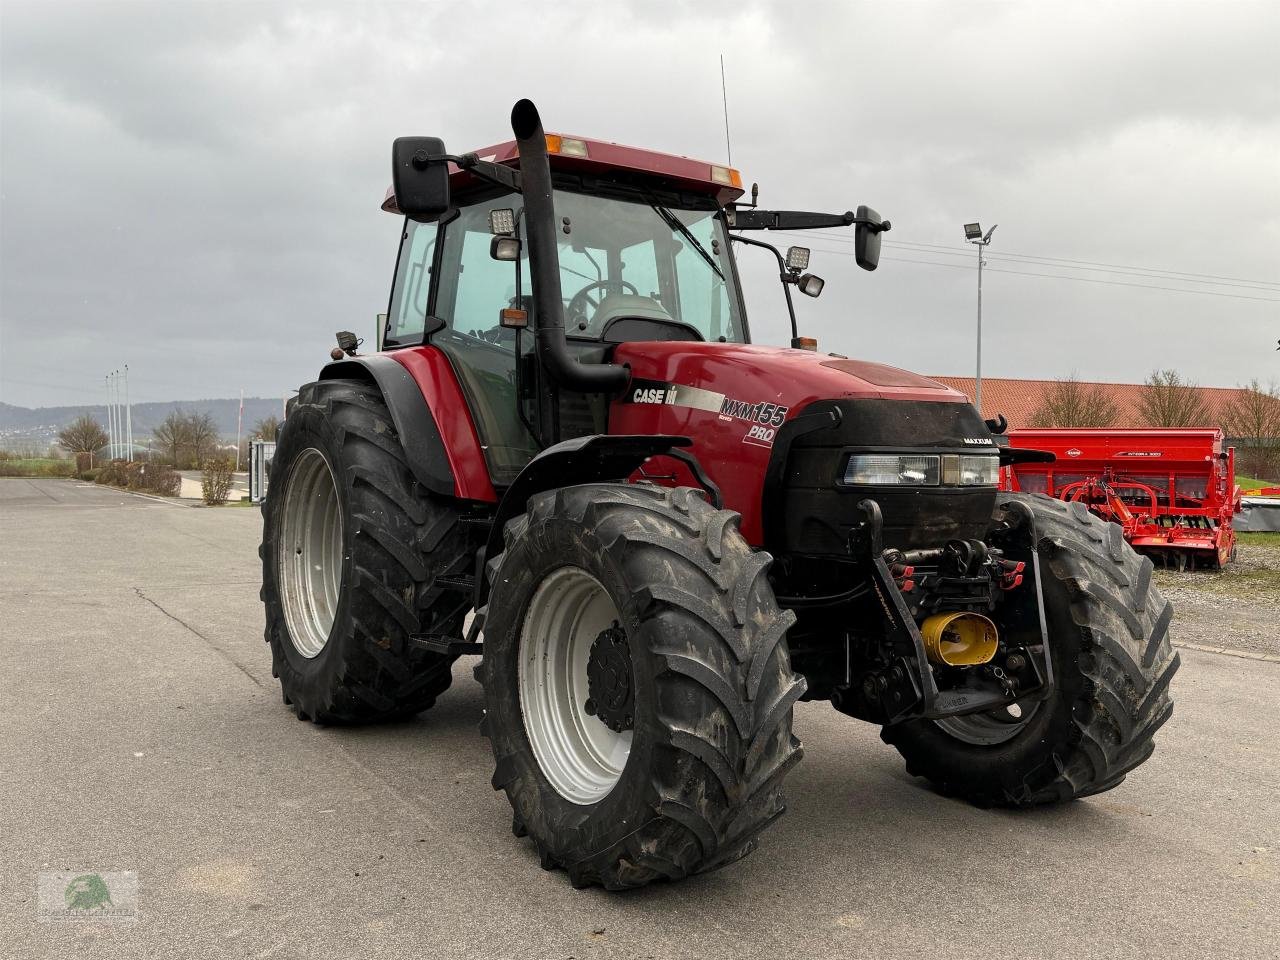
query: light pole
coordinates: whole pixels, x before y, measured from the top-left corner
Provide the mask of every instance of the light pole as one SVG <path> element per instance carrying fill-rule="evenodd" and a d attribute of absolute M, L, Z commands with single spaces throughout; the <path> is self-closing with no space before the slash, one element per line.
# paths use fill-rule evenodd
<path fill-rule="evenodd" d="M 982 269 L 985 262 L 983 257 L 984 249 L 991 241 L 991 237 L 998 224 L 983 234 L 979 222 L 964 224 L 966 242 L 977 245 L 978 255 L 977 335 L 975 391 L 974 404 L 981 416 L 981 364 L 982 342 Z"/>

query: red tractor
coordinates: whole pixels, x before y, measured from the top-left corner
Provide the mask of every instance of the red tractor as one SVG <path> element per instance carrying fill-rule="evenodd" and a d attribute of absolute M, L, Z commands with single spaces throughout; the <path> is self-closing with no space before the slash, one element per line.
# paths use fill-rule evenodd
<path fill-rule="evenodd" d="M 1019 807 L 1063 801 L 1111 789 L 1153 752 L 1153 735 L 1173 710 L 1167 688 L 1179 661 L 1167 638 L 1172 609 L 1152 584 L 1152 566 L 1082 504 L 998 491 L 999 465 L 1048 455 L 1004 447 L 962 394 L 901 369 L 820 353 L 794 330 L 791 348 L 752 346 L 733 247 L 761 246 L 775 256 L 785 291 L 821 292 L 801 247 L 782 253 L 749 233 L 854 226 L 858 264 L 874 270 L 886 222 L 866 206 L 845 214 L 769 211 L 744 203 L 737 170 L 603 142 L 544 133 L 536 108 L 523 100 L 512 110 L 513 141 L 455 157 L 435 138 L 402 138 L 393 145 L 393 186 L 382 207 L 405 218 L 380 352 L 359 356 L 353 340 L 294 400 L 280 436 L 264 511 L 263 596 L 275 674 L 298 717 L 334 725 L 407 717 L 428 709 L 449 685 L 456 658 L 479 654 L 496 788 L 508 795 L 515 834 L 533 838 L 545 868 L 563 867 L 574 884 L 626 888 L 712 869 L 743 857 L 784 809 L 782 780 L 802 754 L 791 720 L 797 700 L 826 700 L 843 713 L 878 725 L 914 774 L 977 804 Z"/>

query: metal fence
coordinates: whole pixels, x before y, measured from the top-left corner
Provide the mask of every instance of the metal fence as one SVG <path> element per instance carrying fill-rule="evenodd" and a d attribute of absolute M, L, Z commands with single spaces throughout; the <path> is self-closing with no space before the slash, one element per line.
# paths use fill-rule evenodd
<path fill-rule="evenodd" d="M 255 440 L 250 443 L 249 483 L 250 487 L 250 501 L 254 503 L 261 503 L 266 495 L 268 484 L 270 464 L 277 444 L 273 441 Z"/>

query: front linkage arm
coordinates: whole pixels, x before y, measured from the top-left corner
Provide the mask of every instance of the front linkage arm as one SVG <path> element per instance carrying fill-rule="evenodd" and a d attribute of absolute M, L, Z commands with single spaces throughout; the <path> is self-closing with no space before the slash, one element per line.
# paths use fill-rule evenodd
<path fill-rule="evenodd" d="M 857 505 L 863 519 L 850 532 L 849 555 L 869 572 L 877 605 L 884 617 L 885 638 L 892 653 L 886 668 L 866 674 L 841 694 L 837 707 L 845 712 L 877 723 L 892 723 L 919 717 L 934 719 L 991 710 L 1019 700 L 1046 700 L 1055 686 L 1044 617 L 1036 533 L 1032 514 L 1019 502 L 1010 503 L 992 535 L 1011 555 L 1025 558 L 1035 592 L 1035 607 L 1020 618 L 1029 622 L 1009 624 L 1023 640 L 1019 645 L 1027 664 L 1020 678 L 1023 688 L 1014 696 L 1007 691 L 966 686 L 940 690 L 928 659 L 920 630 L 906 605 L 892 571 L 886 562 L 881 535 L 882 519 L 879 504 L 868 498 Z"/>

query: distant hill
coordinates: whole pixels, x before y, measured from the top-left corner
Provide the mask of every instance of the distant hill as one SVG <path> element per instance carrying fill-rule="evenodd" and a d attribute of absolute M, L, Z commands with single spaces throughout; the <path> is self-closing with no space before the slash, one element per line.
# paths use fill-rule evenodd
<path fill-rule="evenodd" d="M 81 415 L 90 414 L 106 427 L 106 405 L 91 405 L 27 408 L 0 402 L 0 448 L 27 446 L 44 447 L 52 443 L 60 430 Z M 210 413 L 221 436 L 235 441 L 239 398 L 145 403 L 133 403 L 132 408 L 132 423 L 135 440 L 140 442 L 150 438 L 153 429 L 173 411 Z M 254 423 L 269 416 L 282 417 L 282 402 L 280 398 L 246 398 L 244 402 L 244 428 L 247 433 Z"/>

